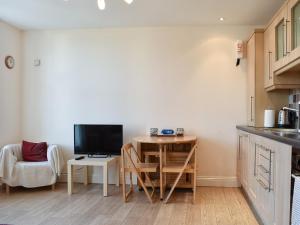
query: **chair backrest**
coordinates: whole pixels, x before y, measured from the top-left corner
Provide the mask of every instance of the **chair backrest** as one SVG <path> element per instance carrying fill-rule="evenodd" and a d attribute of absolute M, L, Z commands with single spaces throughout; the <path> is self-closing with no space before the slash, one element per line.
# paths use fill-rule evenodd
<path fill-rule="evenodd" d="M 122 165 L 123 168 L 131 167 L 135 167 L 136 169 L 136 160 L 139 163 L 141 163 L 141 160 L 136 150 L 132 144 L 133 143 L 123 144 L 121 151 Z"/>

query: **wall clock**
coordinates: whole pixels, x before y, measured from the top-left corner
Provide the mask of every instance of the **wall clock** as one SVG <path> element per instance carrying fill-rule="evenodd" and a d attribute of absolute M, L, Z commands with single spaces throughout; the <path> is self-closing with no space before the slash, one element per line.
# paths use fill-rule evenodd
<path fill-rule="evenodd" d="M 6 56 L 5 59 L 5 64 L 8 69 L 10 69 L 14 68 L 15 64 L 15 61 L 13 57 L 11 56 Z"/>

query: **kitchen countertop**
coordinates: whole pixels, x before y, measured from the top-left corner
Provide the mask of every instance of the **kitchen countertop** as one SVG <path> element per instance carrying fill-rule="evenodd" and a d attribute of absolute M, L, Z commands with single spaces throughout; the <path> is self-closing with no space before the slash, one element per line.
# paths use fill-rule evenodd
<path fill-rule="evenodd" d="M 298 137 L 294 137 L 296 138 L 281 136 L 278 131 L 276 135 L 271 129 L 265 128 L 258 128 L 246 126 L 236 126 L 237 129 L 240 130 L 250 133 L 268 138 L 279 142 L 284 143 L 288 145 L 291 145 L 292 147 L 300 149 L 300 133 L 298 134 L 296 134 L 294 135 Z"/>

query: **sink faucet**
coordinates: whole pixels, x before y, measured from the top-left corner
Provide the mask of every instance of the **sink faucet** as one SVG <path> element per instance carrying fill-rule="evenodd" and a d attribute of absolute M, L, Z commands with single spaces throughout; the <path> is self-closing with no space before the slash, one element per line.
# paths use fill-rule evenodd
<path fill-rule="evenodd" d="M 297 128 L 296 128 L 299 133 L 300 133 L 300 120 L 299 116 L 300 108 L 300 100 L 297 105 L 298 105 L 298 109 L 291 108 L 287 107 L 283 107 L 283 110 L 293 111 L 296 112 L 297 122 Z"/>

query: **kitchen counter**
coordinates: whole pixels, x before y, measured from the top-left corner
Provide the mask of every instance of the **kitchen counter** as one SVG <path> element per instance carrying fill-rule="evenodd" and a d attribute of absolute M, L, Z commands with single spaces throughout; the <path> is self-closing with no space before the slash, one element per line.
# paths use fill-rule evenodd
<path fill-rule="evenodd" d="M 240 130 L 250 133 L 268 138 L 285 144 L 290 145 L 294 148 L 296 148 L 300 149 L 300 133 L 294 132 L 281 132 L 278 130 L 274 130 L 266 128 L 258 128 L 246 126 L 236 126 L 237 129 Z"/>

